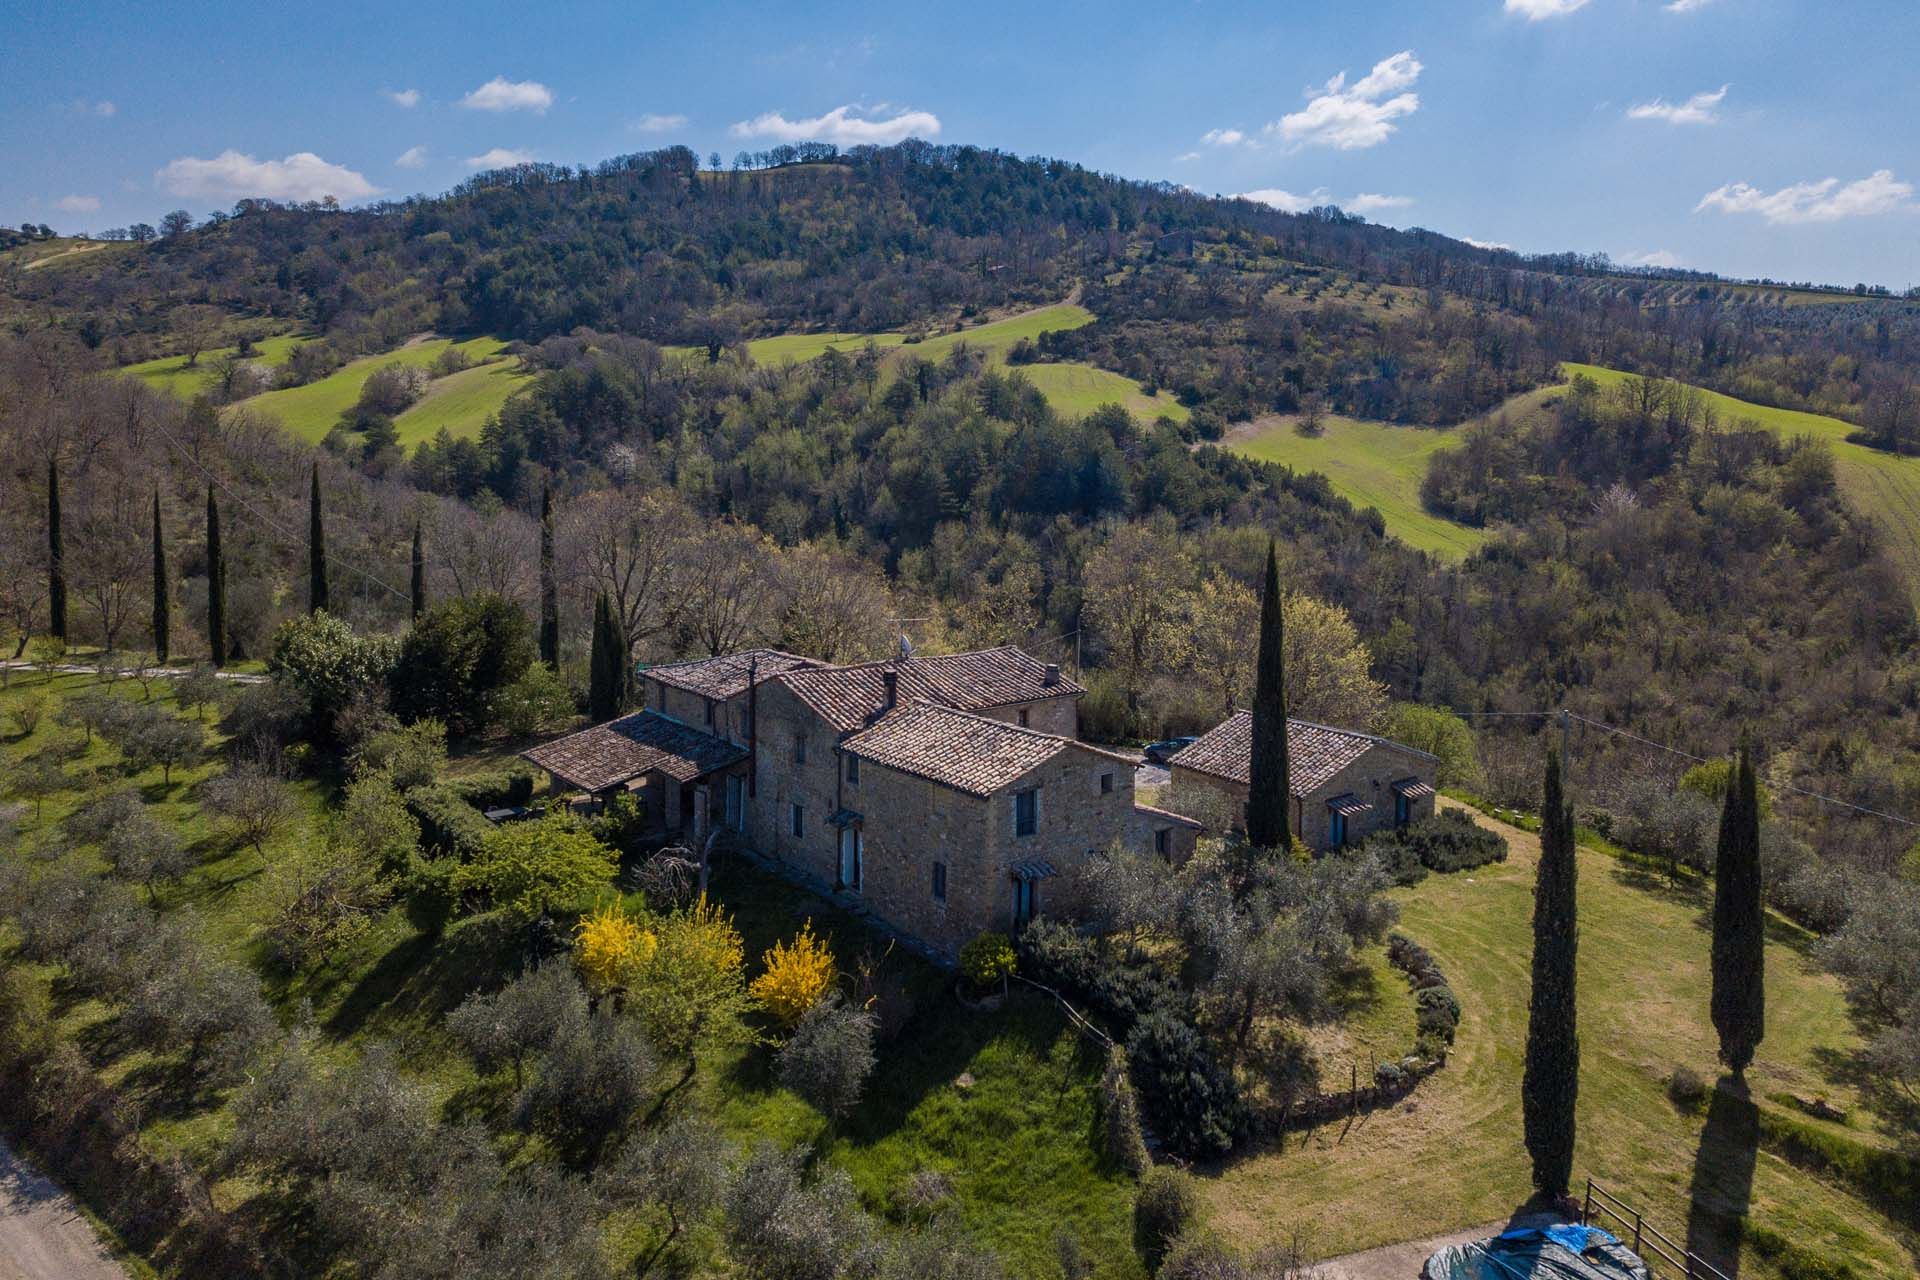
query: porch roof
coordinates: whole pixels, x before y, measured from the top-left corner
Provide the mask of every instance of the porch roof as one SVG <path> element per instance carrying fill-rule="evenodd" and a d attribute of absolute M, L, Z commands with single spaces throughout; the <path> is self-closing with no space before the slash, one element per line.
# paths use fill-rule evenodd
<path fill-rule="evenodd" d="M 522 753 L 523 757 L 572 785 L 595 794 L 626 783 L 655 771 L 684 784 L 746 759 L 747 749 L 650 711 L 643 711 L 536 746 Z"/>

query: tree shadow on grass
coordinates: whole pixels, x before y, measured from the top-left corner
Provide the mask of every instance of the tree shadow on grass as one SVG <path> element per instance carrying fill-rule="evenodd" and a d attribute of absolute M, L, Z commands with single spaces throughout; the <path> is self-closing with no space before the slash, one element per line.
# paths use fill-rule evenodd
<path fill-rule="evenodd" d="M 423 1021 L 437 1022 L 474 991 L 497 985 L 494 980 L 510 970 L 516 953 L 512 930 L 493 918 L 480 918 L 442 932 L 414 932 L 393 946 L 360 976 L 325 1023 L 324 1030 L 332 1037 L 349 1038 L 368 1032 L 397 1034 L 419 1029 Z"/>
<path fill-rule="evenodd" d="M 1616 862 L 1610 871 L 1615 881 L 1623 886 L 1658 897 L 1667 903 L 1695 911 L 1693 922 L 1696 929 L 1711 933 L 1713 894 L 1711 879 L 1688 872 L 1677 883 L 1649 867 L 1627 862 Z M 1765 915 L 1766 942 L 1770 946 L 1787 948 L 1803 956 L 1811 955 L 1816 939 L 1808 930 L 1772 912 Z"/>
<path fill-rule="evenodd" d="M 1690 1187 L 1686 1248 L 1738 1280 L 1745 1220 L 1750 1207 L 1760 1134 L 1758 1109 L 1748 1095 L 1745 1082 L 1724 1077 L 1713 1090 L 1695 1159 Z"/>

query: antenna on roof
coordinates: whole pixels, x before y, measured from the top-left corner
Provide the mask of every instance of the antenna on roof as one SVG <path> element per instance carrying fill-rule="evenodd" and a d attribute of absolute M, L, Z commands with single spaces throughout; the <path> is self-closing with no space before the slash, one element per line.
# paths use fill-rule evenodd
<path fill-rule="evenodd" d="M 907 634 L 905 624 L 929 620 L 931 615 L 894 617 L 887 620 L 900 626 L 898 649 L 898 659 L 903 660 L 913 657 L 913 648 L 911 640 Z"/>
<path fill-rule="evenodd" d="M 903 660 L 911 658 L 913 651 L 912 642 L 904 630 L 899 634 L 898 649 L 898 657 Z"/>

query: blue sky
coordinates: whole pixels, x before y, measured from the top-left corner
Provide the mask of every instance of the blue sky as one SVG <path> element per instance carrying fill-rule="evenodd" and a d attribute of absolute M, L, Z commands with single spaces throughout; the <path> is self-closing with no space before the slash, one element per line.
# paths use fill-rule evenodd
<path fill-rule="evenodd" d="M 390 5 L 47 4 L 0 0 L 0 220 L 93 231 L 185 207 L 200 214 L 251 193 L 299 199 L 330 192 L 349 201 L 443 190 L 485 163 L 521 156 L 575 164 L 674 142 L 725 155 L 803 138 L 888 141 L 906 133 L 1066 158 L 1130 177 L 1178 181 L 1209 193 L 1261 192 L 1280 205 L 1332 201 L 1394 225 L 1420 225 L 1525 251 L 1578 250 L 1757 277 L 1920 284 L 1920 4 L 1898 0 L 1408 0 L 1402 3 L 1131 3 L 503 5 L 484 0 L 417 11 Z"/>

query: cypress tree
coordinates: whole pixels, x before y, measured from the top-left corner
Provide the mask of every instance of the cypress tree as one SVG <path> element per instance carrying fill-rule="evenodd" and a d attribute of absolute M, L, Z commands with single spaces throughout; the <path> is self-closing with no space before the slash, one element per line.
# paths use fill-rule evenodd
<path fill-rule="evenodd" d="M 1744 732 L 1725 798 L 1718 839 L 1711 958 L 1711 1016 L 1719 1038 L 1719 1056 L 1737 1078 L 1743 1075 L 1764 1035 L 1764 921 L 1759 845 L 1759 804 L 1749 742 Z"/>
<path fill-rule="evenodd" d="M 65 578 L 61 511 L 57 465 L 50 460 L 48 466 L 49 631 L 54 638 L 63 641 L 67 638 L 67 587 Z"/>
<path fill-rule="evenodd" d="M 309 535 L 309 612 L 317 612 L 328 608 L 328 586 L 320 485 L 316 462 L 311 473 Z"/>
<path fill-rule="evenodd" d="M 208 577 L 208 613 L 207 628 L 212 664 L 217 668 L 225 665 L 228 655 L 225 625 L 225 578 L 218 509 L 214 489 L 210 483 L 207 491 L 206 542 Z"/>
<path fill-rule="evenodd" d="M 1547 757 L 1533 921 L 1532 982 L 1523 1084 L 1524 1135 L 1536 1188 L 1552 1196 L 1566 1195 L 1571 1180 L 1579 1080 L 1579 1048 L 1576 1011 L 1576 972 L 1577 946 L 1575 837 L 1571 810 L 1564 798 L 1558 751 L 1550 749 Z"/>
<path fill-rule="evenodd" d="M 543 485 L 540 522 L 540 566 L 541 613 L 539 637 L 540 658 L 550 667 L 557 669 L 558 663 L 559 631 L 552 509 L 551 485 Z"/>
<path fill-rule="evenodd" d="M 606 596 L 603 591 L 596 598 L 590 665 L 589 712 L 592 723 L 600 723 L 617 717 L 623 709 L 626 697 L 626 657 L 621 635 Z"/>
<path fill-rule="evenodd" d="M 421 524 L 417 519 L 412 536 L 411 563 L 411 614 L 413 621 L 417 621 L 426 608 L 426 593 L 424 548 Z"/>
<path fill-rule="evenodd" d="M 151 631 L 156 663 L 166 664 L 169 654 L 170 632 L 170 613 L 169 582 L 162 526 L 160 499 L 156 488 L 153 499 L 152 544 L 152 612 Z"/>
<path fill-rule="evenodd" d="M 1283 623 L 1275 544 L 1270 541 L 1262 602 L 1251 737 L 1251 776 L 1246 818 L 1248 841 L 1257 848 L 1284 849 L 1289 847 L 1290 768 L 1288 755 Z"/>

